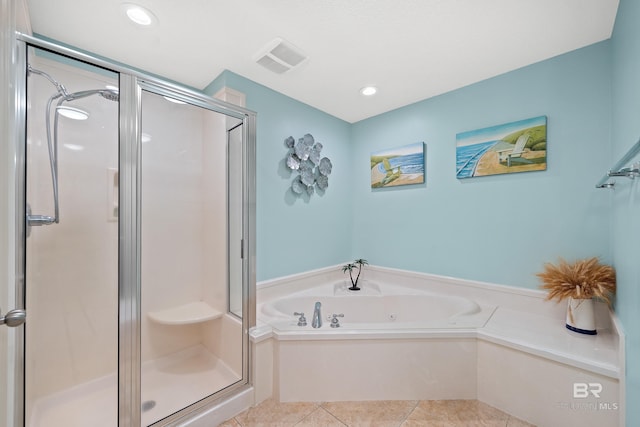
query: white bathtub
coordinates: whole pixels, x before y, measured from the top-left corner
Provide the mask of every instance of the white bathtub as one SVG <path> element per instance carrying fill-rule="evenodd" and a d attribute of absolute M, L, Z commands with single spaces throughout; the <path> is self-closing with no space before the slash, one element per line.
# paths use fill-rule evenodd
<path fill-rule="evenodd" d="M 537 425 L 556 425 L 611 426 L 624 425 L 622 410 L 570 411 L 564 405 L 572 405 L 566 389 L 576 380 L 603 384 L 603 402 L 624 402 L 624 387 L 620 384 L 624 339 L 604 305 L 598 335 L 587 339 L 564 329 L 564 307 L 546 301 L 544 292 L 373 266 L 366 268 L 366 279 L 359 294 L 346 291 L 340 265 L 263 282 L 257 288 L 258 326 L 250 332 L 255 358 L 255 393 L 257 402 L 271 397 L 282 402 L 321 402 L 364 400 L 429 400 L 476 399 Z M 318 330 L 310 327 L 315 302 L 321 302 L 324 323 Z M 340 328 L 331 328 L 327 317 L 337 311 L 345 314 Z M 308 326 L 298 327 L 293 311 L 305 311 Z M 522 382 L 546 386 L 522 389 Z M 523 399 L 532 404 L 523 405 Z"/>
<path fill-rule="evenodd" d="M 478 328 L 484 326 L 496 307 L 482 306 L 470 299 L 454 296 L 425 292 L 405 287 L 366 282 L 362 286 L 362 291 L 348 291 L 345 283 L 341 282 L 319 286 L 260 304 L 258 317 L 260 321 L 280 330 L 301 332 L 305 331 L 332 330 L 336 333 L 348 330 L 384 330 Z M 311 328 L 314 307 L 316 302 L 321 302 L 322 328 Z M 340 328 L 330 328 L 332 314 L 344 314 L 340 319 Z M 293 312 L 303 312 L 307 320 L 307 326 L 298 326 L 298 318 Z"/>

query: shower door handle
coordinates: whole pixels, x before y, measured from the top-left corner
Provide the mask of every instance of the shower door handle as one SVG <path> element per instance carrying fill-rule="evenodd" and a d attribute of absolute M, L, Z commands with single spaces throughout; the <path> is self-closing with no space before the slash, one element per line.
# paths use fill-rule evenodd
<path fill-rule="evenodd" d="M 9 327 L 16 327 L 22 325 L 26 320 L 26 311 L 21 309 L 15 309 L 8 312 L 2 317 L 0 311 L 0 325 L 5 324 Z"/>

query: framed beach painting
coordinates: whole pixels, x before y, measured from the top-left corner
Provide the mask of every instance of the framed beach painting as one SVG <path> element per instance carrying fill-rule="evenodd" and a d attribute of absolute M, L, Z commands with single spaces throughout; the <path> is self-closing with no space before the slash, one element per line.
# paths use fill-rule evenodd
<path fill-rule="evenodd" d="M 370 161 L 371 169 L 371 188 L 378 188 L 416 184 L 420 184 L 425 182 L 425 161 L 424 142 L 411 144 L 383 150 L 371 153 Z"/>
<path fill-rule="evenodd" d="M 501 174 L 546 170 L 547 160 L 547 116 L 541 116 L 532 118 L 481 129 L 456 134 L 456 176 L 460 179 Z"/>

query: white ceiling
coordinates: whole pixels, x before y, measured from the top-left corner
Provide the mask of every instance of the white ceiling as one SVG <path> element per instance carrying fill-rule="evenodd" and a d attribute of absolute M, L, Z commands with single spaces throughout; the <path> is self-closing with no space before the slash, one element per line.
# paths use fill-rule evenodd
<path fill-rule="evenodd" d="M 119 0 L 27 0 L 34 32 L 197 88 L 204 88 L 225 69 L 229 70 L 349 122 L 357 121 L 564 53 L 609 38 L 614 24 L 619 0 L 180 0 L 131 0 L 152 10 L 159 20 L 154 28 L 141 28 L 129 23 L 121 12 Z M 285 74 L 275 74 L 254 62 L 253 56 L 275 37 L 281 37 L 301 49 L 310 59 Z M 380 90 L 374 97 L 364 98 L 358 90 L 367 85 L 376 85 Z"/>

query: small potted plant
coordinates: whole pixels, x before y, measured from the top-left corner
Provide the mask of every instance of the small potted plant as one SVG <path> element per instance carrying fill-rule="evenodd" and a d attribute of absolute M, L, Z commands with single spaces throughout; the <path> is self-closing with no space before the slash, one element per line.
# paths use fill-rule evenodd
<path fill-rule="evenodd" d="M 597 257 L 587 259 L 581 260 L 570 263 L 561 258 L 557 264 L 546 263 L 543 272 L 536 274 L 542 282 L 541 288 L 548 291 L 547 300 L 554 299 L 560 300 L 568 299 L 566 322 L 566 328 L 575 332 L 591 335 L 597 334 L 594 313 L 593 298 L 599 299 L 611 306 L 611 296 L 616 292 L 616 276 L 613 267 L 600 263 Z"/>
<path fill-rule="evenodd" d="M 349 272 L 350 279 L 352 286 L 347 289 L 354 291 L 359 291 L 361 288 L 358 287 L 358 281 L 360 277 L 362 270 L 363 266 L 368 264 L 367 260 L 363 259 L 357 259 L 351 263 L 344 265 L 342 268 L 343 273 Z M 357 275 L 354 281 L 353 272 L 356 268 L 358 271 Z"/>

